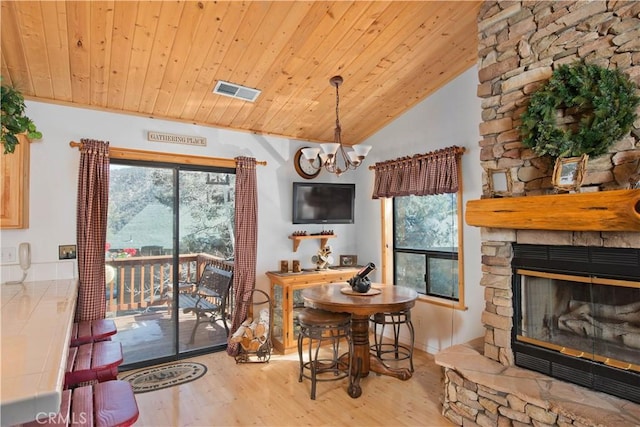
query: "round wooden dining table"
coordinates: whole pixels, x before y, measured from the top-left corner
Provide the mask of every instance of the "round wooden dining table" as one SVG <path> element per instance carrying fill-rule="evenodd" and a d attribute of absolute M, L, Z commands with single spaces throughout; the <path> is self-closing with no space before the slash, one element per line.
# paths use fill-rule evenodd
<path fill-rule="evenodd" d="M 376 283 L 372 284 L 371 290 L 365 294 L 353 292 L 348 284 L 344 282 L 325 284 L 307 288 L 302 291 L 302 296 L 307 307 L 336 312 L 345 312 L 351 314 L 351 333 L 354 351 L 352 361 L 352 369 L 348 391 L 349 395 L 353 398 L 359 397 L 362 392 L 359 379 L 366 376 L 372 371 L 382 375 L 387 375 L 404 380 L 409 379 L 412 375 L 410 370 L 406 368 L 392 368 L 385 365 L 375 354 L 370 351 L 369 334 L 369 317 L 373 314 L 383 312 L 393 312 L 407 310 L 413 307 L 418 296 L 416 291 L 403 287 Z"/>

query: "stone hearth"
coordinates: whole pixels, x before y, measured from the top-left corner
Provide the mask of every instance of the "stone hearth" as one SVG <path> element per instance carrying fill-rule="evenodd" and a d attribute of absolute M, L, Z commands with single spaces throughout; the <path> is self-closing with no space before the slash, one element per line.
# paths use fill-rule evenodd
<path fill-rule="evenodd" d="M 521 424 L 571 426 L 640 426 L 640 405 L 602 393 L 591 391 L 579 386 L 560 381 L 532 371 L 512 366 L 506 366 L 483 356 L 483 338 L 468 343 L 451 347 L 437 354 L 435 358 L 436 363 L 445 368 L 445 386 L 449 397 L 445 413 L 449 419 L 460 425 L 466 425 L 471 418 L 480 426 L 504 426 Z"/>

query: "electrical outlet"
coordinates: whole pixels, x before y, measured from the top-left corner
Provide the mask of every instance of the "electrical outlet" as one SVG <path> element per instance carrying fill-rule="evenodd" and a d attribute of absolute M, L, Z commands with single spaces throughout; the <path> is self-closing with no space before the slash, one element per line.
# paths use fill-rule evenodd
<path fill-rule="evenodd" d="M 0 262 L 3 264 L 7 264 L 16 263 L 17 261 L 16 252 L 16 248 L 14 247 L 2 247 L 1 250 L 1 257 Z"/>

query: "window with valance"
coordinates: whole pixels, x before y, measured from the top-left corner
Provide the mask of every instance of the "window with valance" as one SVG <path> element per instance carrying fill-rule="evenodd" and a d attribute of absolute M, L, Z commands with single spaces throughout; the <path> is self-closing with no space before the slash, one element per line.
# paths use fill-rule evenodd
<path fill-rule="evenodd" d="M 372 167 L 375 171 L 375 180 L 372 198 L 377 199 L 390 198 L 393 204 L 392 217 L 385 226 L 392 227 L 393 243 L 392 253 L 393 261 L 393 280 L 395 284 L 412 288 L 426 297 L 461 303 L 463 278 L 461 263 L 462 229 L 462 208 L 461 156 L 465 149 L 454 146 L 425 154 L 420 154 L 377 163 Z"/>

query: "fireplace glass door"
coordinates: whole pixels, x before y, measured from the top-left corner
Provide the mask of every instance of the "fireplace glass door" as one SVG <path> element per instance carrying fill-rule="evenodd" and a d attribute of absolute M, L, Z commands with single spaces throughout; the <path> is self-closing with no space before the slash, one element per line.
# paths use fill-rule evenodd
<path fill-rule="evenodd" d="M 565 355 L 590 360 L 621 369 L 640 372 L 640 283 L 631 281 L 559 274 L 519 269 L 515 271 L 520 277 L 520 316 L 516 332 L 518 341 L 524 342 L 557 351 Z"/>

